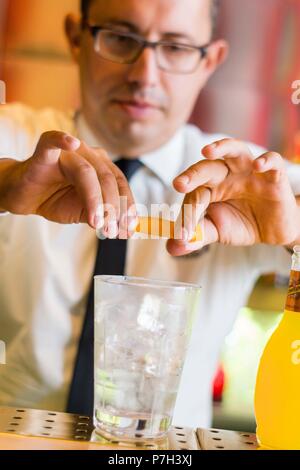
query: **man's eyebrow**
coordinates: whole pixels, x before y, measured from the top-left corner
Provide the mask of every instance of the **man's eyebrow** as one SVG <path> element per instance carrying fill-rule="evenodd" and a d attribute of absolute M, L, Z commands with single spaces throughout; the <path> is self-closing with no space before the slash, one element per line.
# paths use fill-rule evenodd
<path fill-rule="evenodd" d="M 137 26 L 130 22 L 118 19 L 110 19 L 103 22 L 103 20 L 99 25 L 99 22 L 98 21 L 97 25 L 107 27 L 114 27 L 119 26 L 124 27 L 133 32 L 137 33 L 139 32 L 139 28 Z"/>
<path fill-rule="evenodd" d="M 195 39 L 193 38 L 189 35 L 184 33 L 172 32 L 168 32 L 163 34 L 163 38 L 170 39 L 174 39 L 180 42 L 182 41 L 184 42 L 188 41 L 190 43 L 195 43 Z"/>
<path fill-rule="evenodd" d="M 128 21 L 123 20 L 116 18 L 111 18 L 107 20 L 101 22 L 97 22 L 94 24 L 104 27 L 123 27 L 127 29 L 131 32 L 142 34 L 142 32 L 138 26 Z M 192 43 L 195 43 L 195 39 L 189 35 L 185 33 L 173 32 L 166 32 L 162 34 L 162 38 L 169 40 L 173 39 L 174 40 Z"/>

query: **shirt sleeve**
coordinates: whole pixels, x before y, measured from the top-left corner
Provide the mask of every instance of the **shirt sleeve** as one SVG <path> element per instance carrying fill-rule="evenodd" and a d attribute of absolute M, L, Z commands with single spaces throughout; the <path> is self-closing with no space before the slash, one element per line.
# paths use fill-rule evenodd
<path fill-rule="evenodd" d="M 28 108 L 20 104 L 16 104 L 0 105 L 0 159 L 11 158 L 21 161 L 26 158 L 26 154 L 20 150 L 26 148 L 27 139 L 24 127 L 25 122 L 28 115 Z M 0 212 L 1 221 L 9 212 Z"/>
<path fill-rule="evenodd" d="M 0 107 L 0 158 L 12 158 L 19 161 L 23 161 L 30 157 L 34 148 L 32 148 L 35 132 L 36 134 L 36 120 L 32 109 L 24 105 L 17 103 L 2 105 Z"/>

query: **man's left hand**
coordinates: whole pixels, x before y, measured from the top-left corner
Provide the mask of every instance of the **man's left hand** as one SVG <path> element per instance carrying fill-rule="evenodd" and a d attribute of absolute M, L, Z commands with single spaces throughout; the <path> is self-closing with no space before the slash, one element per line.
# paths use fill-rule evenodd
<path fill-rule="evenodd" d="M 231 139 L 225 139 L 207 146 L 202 150 L 205 159 L 192 166 L 174 180 L 174 186 L 177 191 L 186 194 L 183 205 L 190 204 L 193 209 L 192 214 L 196 213 L 198 205 L 202 205 L 202 212 L 201 216 L 204 233 L 204 238 L 202 242 L 192 243 L 169 239 L 167 247 L 171 255 L 176 256 L 186 255 L 192 252 L 200 250 L 203 246 L 218 242 L 222 244 L 238 246 L 249 246 L 261 243 L 291 247 L 295 244 L 300 243 L 300 209 L 289 182 L 283 158 L 278 153 L 268 152 L 256 159 L 245 143 Z M 199 220 L 194 217 L 186 216 L 184 226 L 188 231 L 190 239 Z"/>

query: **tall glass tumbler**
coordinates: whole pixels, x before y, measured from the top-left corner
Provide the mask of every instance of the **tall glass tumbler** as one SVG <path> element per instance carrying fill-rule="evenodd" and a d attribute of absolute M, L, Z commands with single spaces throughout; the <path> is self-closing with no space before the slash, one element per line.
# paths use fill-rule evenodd
<path fill-rule="evenodd" d="M 95 281 L 95 385 L 94 422 L 97 432 L 108 439 L 127 441 L 137 441 L 163 438 L 168 431 L 172 420 L 182 370 L 192 328 L 194 316 L 197 310 L 200 287 L 195 285 L 116 276 L 96 276 Z"/>

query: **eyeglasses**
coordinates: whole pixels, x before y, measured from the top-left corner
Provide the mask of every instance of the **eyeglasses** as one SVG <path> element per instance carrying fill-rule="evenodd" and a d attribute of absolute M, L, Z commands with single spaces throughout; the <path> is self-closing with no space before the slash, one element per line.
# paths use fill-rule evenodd
<path fill-rule="evenodd" d="M 91 25 L 84 21 L 82 27 L 88 29 L 94 38 L 94 43 L 95 51 L 104 59 L 121 64 L 132 64 L 136 62 L 146 47 L 155 50 L 157 63 L 158 67 L 162 70 L 170 73 L 181 74 L 189 74 L 195 72 L 201 61 L 207 54 L 209 44 L 202 46 L 195 46 L 166 41 L 151 42 L 146 40 L 137 34 L 118 31 Z"/>

